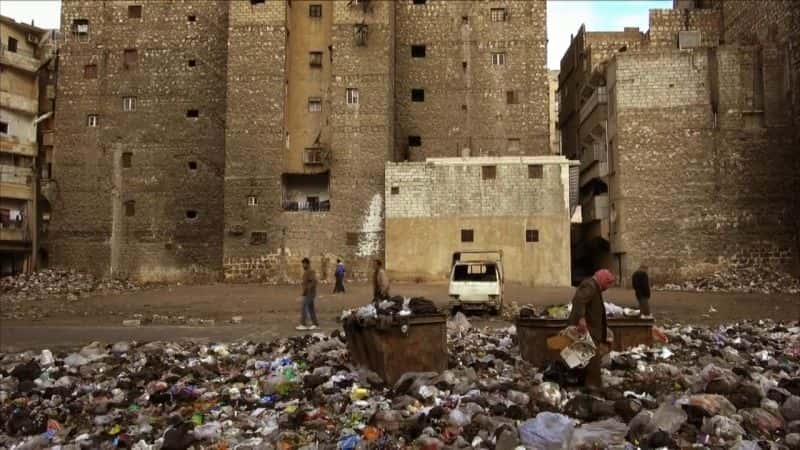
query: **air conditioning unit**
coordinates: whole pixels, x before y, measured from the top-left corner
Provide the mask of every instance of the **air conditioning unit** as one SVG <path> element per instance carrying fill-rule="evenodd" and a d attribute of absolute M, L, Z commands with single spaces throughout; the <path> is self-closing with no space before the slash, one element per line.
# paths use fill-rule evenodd
<path fill-rule="evenodd" d="M 678 32 L 678 45 L 679 49 L 687 49 L 696 48 L 700 47 L 701 41 L 701 32 L 695 30 L 693 31 L 686 30 Z"/>
<path fill-rule="evenodd" d="M 33 33 L 27 33 L 27 34 L 26 38 L 29 43 L 38 44 L 40 40 L 39 36 Z"/>

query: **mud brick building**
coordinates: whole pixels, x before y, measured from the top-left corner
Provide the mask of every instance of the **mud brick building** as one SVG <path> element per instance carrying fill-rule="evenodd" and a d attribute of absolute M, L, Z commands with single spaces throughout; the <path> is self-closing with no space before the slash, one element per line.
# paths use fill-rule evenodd
<path fill-rule="evenodd" d="M 386 240 L 387 272 L 392 280 L 447 280 L 455 253 L 470 251 L 501 251 L 506 280 L 533 286 L 570 286 L 570 165 L 578 164 L 561 156 L 509 157 L 431 158 L 424 162 L 386 164 Z"/>
<path fill-rule="evenodd" d="M 51 241 L 52 260 L 56 264 L 107 274 L 150 279 L 175 279 L 223 274 L 229 279 L 292 281 L 300 275 L 299 259 L 309 256 L 323 277 L 329 276 L 337 257 L 344 259 L 355 277 L 366 276 L 370 259 L 383 258 L 384 165 L 392 161 L 420 161 L 428 157 L 472 155 L 541 155 L 549 153 L 545 2 L 408 0 L 394 2 L 354 0 L 320 1 L 261 0 L 156 2 L 64 0 L 62 8 L 62 76 L 59 83 L 54 176 L 57 181 Z"/>
<path fill-rule="evenodd" d="M 562 104 L 560 119 L 564 153 L 581 160 L 581 201 L 583 221 L 573 249 L 577 272 L 587 273 L 601 266 L 613 269 L 626 282 L 639 263 L 647 263 L 656 282 L 678 280 L 737 265 L 762 265 L 785 270 L 796 264 L 798 253 L 798 188 L 800 164 L 797 127 L 798 93 L 797 47 L 799 7 L 793 2 L 677 1 L 673 10 L 651 10 L 649 32 L 619 47 L 621 33 L 604 36 L 581 29 L 562 60 L 560 92 Z M 768 20 L 755 5 L 764 5 Z"/>

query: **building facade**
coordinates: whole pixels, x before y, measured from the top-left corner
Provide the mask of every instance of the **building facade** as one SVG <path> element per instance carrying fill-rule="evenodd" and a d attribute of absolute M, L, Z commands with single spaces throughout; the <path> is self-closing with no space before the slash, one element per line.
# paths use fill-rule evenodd
<path fill-rule="evenodd" d="M 49 203 L 42 195 L 42 179 L 46 180 L 49 176 L 49 158 L 52 153 L 52 136 L 55 60 L 55 40 L 52 32 L 0 16 L 0 74 L 0 174 L 0 275 L 8 275 L 30 272 L 39 267 L 42 259 L 41 244 L 49 217 Z"/>
<path fill-rule="evenodd" d="M 565 152 L 581 158 L 581 197 L 583 220 L 574 251 L 574 261 L 586 274 L 599 267 L 611 268 L 626 282 L 639 264 L 647 263 L 656 281 L 676 281 L 740 265 L 756 265 L 785 270 L 792 268 L 798 256 L 797 238 L 798 172 L 796 117 L 797 72 L 791 55 L 797 44 L 797 33 L 769 33 L 744 39 L 729 32 L 730 24 L 743 20 L 747 2 L 677 2 L 675 9 L 650 11 L 650 29 L 632 49 L 618 47 L 594 65 L 587 64 L 578 101 L 566 106 L 571 112 L 561 114 L 569 121 L 576 117 Z M 562 71 L 583 52 L 577 37 L 562 63 Z M 786 2 L 763 2 L 771 8 L 780 6 L 789 17 L 798 17 L 797 6 Z"/>
<path fill-rule="evenodd" d="M 431 158 L 425 162 L 391 163 L 386 166 L 386 270 L 391 279 L 410 281 L 438 281 L 448 279 L 455 253 L 467 251 L 501 251 L 506 281 L 535 286 L 570 286 L 570 239 L 569 194 L 571 162 L 562 156 L 540 156 L 533 157 Z"/>
<path fill-rule="evenodd" d="M 337 257 L 346 260 L 356 278 L 366 276 L 370 260 L 383 257 L 384 165 L 389 161 L 423 160 L 429 156 L 492 155 L 533 155 L 549 153 L 545 2 L 411 0 L 394 2 L 269 0 L 160 2 L 64 0 L 62 9 L 64 42 L 60 60 L 63 68 L 58 95 L 59 116 L 54 173 L 59 185 L 50 243 L 53 260 L 58 264 L 116 276 L 157 279 L 217 276 L 240 280 L 291 281 L 300 277 L 300 259 L 309 256 L 325 278 Z"/>

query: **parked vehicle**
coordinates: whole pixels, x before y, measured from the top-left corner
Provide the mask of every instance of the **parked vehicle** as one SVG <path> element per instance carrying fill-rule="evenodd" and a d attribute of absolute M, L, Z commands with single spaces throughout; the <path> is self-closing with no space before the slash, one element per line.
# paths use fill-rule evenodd
<path fill-rule="evenodd" d="M 504 277 L 501 251 L 471 251 L 455 253 L 453 257 L 453 264 L 450 277 L 449 290 L 451 311 L 481 309 L 496 315 L 501 312 L 503 304 L 503 287 Z"/>

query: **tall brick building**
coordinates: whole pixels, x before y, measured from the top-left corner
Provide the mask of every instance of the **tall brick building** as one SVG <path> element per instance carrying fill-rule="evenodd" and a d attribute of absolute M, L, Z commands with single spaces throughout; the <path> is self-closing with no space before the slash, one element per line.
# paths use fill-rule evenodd
<path fill-rule="evenodd" d="M 368 260 L 383 256 L 384 165 L 388 161 L 421 161 L 428 157 L 534 155 L 549 154 L 545 2 L 410 0 L 392 2 L 359 0 L 315 1 L 254 0 L 161 2 L 63 0 L 62 30 L 66 38 L 61 54 L 54 177 L 57 181 L 50 242 L 53 263 L 102 273 L 158 280 L 224 272 L 229 279 L 293 280 L 299 273 L 299 259 L 309 255 L 325 277 L 338 256 L 346 260 L 355 276 L 366 274 Z"/>
<path fill-rule="evenodd" d="M 586 272 L 605 266 L 619 273 L 626 282 L 639 263 L 648 263 L 656 281 L 676 280 L 738 265 L 757 265 L 787 269 L 798 263 L 800 160 L 798 153 L 798 21 L 800 10 L 796 3 L 779 1 L 754 2 L 718 1 L 676 1 L 673 10 L 651 10 L 649 33 L 587 33 L 581 29 L 562 60 L 560 93 L 562 101 L 560 123 L 565 154 L 581 160 L 581 198 L 583 222 L 575 247 L 574 261 Z"/>

